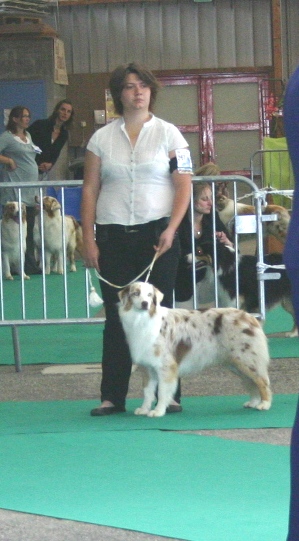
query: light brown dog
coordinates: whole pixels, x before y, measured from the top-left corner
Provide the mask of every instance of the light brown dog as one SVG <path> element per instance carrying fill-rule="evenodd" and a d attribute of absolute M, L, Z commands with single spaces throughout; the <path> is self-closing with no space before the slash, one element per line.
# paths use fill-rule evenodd
<path fill-rule="evenodd" d="M 23 257 L 25 258 L 27 229 L 26 212 L 26 206 L 22 202 L 21 209 L 21 214 L 19 210 L 19 203 L 15 201 L 10 201 L 5 204 L 3 213 L 1 229 L 2 262 L 3 276 L 9 280 L 13 280 L 12 271 L 16 272 L 25 279 L 31 279 L 25 274 L 21 264 L 21 256 L 20 233 L 21 231 Z"/>
<path fill-rule="evenodd" d="M 261 210 L 264 215 L 271 215 L 269 214 L 277 215 L 278 219 L 273 221 L 264 222 L 264 227 L 265 235 L 272 235 L 284 244 L 286 239 L 287 232 L 290 220 L 290 216 L 288 210 L 281 206 L 273 204 L 269 204 Z M 232 224 L 235 214 L 234 201 L 223 194 L 217 194 L 215 203 L 221 220 L 232 233 Z M 236 202 L 236 209 L 237 215 L 251 215 L 255 214 L 255 208 L 254 206 Z"/>
<path fill-rule="evenodd" d="M 56 198 L 46 195 L 43 199 L 43 203 L 42 207 L 44 227 L 44 242 L 45 264 L 45 274 L 50 274 L 51 270 L 59 274 L 63 274 L 64 270 L 63 251 L 63 218 L 61 212 L 61 206 Z M 66 252 L 70 265 L 70 271 L 76 271 L 75 256 L 76 249 L 82 254 L 82 229 L 79 223 L 71 216 L 65 215 L 64 220 L 64 229 Z M 40 212 L 36 215 L 34 230 L 34 240 L 38 251 L 40 262 L 42 254 L 41 217 Z M 42 263 L 40 265 L 42 269 Z"/>

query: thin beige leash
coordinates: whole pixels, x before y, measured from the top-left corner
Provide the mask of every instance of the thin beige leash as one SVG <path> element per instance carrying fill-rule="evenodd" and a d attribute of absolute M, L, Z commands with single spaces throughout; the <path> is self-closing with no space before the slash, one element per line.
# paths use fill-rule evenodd
<path fill-rule="evenodd" d="M 110 282 L 104 278 L 94 269 L 95 270 L 95 274 L 97 278 L 103 281 L 109 285 L 115 288 L 122 289 L 132 284 L 138 280 L 147 270 L 148 272 L 145 281 L 146 282 L 148 281 L 153 267 L 156 260 L 158 256 L 158 252 L 156 252 L 153 258 L 151 263 L 136 277 L 128 283 L 124 285 L 117 285 Z"/>
<path fill-rule="evenodd" d="M 104 278 L 99 274 L 95 268 L 94 270 L 95 274 L 98 279 L 103 281 L 109 285 L 113 287 L 118 289 L 122 289 L 130 285 L 136 281 L 148 270 L 146 277 L 145 282 L 148 282 L 149 278 L 155 262 L 158 256 L 158 252 L 156 252 L 150 264 L 136 277 L 131 281 L 125 285 L 120 286 L 112 283 Z M 92 283 L 91 274 L 90 269 L 86 269 L 88 273 L 88 276 L 90 288 L 89 304 L 93 307 L 100 306 L 98 305 L 103 304 L 103 301 L 98 295 L 95 288 Z"/>

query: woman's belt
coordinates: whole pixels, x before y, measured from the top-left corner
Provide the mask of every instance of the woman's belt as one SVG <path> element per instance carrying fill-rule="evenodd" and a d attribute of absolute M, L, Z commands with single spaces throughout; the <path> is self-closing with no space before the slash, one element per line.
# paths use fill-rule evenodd
<path fill-rule="evenodd" d="M 104 225 L 99 225 L 100 228 L 104 228 L 109 231 L 124 233 L 143 233 L 157 227 L 164 227 L 166 228 L 169 222 L 170 218 L 168 217 L 163 217 L 163 218 L 145 223 L 133 225 L 110 224 Z"/>

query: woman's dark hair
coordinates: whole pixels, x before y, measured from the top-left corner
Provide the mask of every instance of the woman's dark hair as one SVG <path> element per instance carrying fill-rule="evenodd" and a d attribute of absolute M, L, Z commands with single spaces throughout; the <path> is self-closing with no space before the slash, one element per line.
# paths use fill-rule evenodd
<path fill-rule="evenodd" d="M 63 125 L 65 128 L 69 128 L 71 125 L 73 120 L 74 114 L 74 109 L 72 104 L 71 101 L 67 100 L 68 99 L 64 99 L 60 101 L 59 101 L 54 108 L 53 112 L 52 113 L 49 117 L 49 120 L 55 122 L 57 117 L 58 117 L 58 112 L 62 104 L 67 104 L 71 106 L 72 107 L 72 111 L 69 120 L 64 123 Z"/>
<path fill-rule="evenodd" d="M 19 105 L 12 108 L 9 114 L 8 121 L 8 122 L 6 126 L 6 130 L 8 130 L 12 132 L 12 133 L 16 133 L 17 131 L 17 127 L 16 122 L 12 119 L 14 118 L 18 118 L 18 119 L 22 117 L 24 113 L 24 111 L 27 111 L 30 116 L 31 116 L 30 110 L 26 107 L 21 105 Z M 24 131 L 25 133 L 25 128 Z"/>
<path fill-rule="evenodd" d="M 115 112 L 121 116 L 123 113 L 123 105 L 121 99 L 121 94 L 124 87 L 126 78 L 128 74 L 133 73 L 137 75 L 140 80 L 150 87 L 151 91 L 151 95 L 149 109 L 151 112 L 155 101 L 160 84 L 150 70 L 138 63 L 132 62 L 132 63 L 120 65 L 112 72 L 110 79 L 109 86 L 114 105 Z"/>

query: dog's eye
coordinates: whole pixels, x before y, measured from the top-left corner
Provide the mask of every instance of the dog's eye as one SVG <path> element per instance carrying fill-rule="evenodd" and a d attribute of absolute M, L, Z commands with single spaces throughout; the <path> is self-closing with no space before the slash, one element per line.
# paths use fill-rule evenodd
<path fill-rule="evenodd" d="M 133 296 L 139 296 L 140 295 L 139 291 L 135 291 L 134 293 L 133 291 Z"/>

